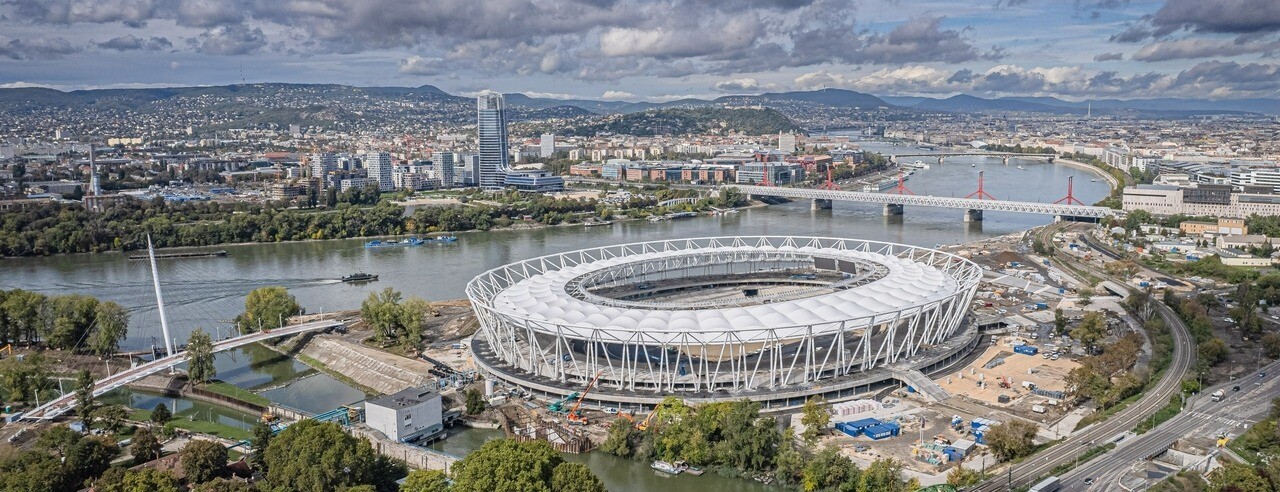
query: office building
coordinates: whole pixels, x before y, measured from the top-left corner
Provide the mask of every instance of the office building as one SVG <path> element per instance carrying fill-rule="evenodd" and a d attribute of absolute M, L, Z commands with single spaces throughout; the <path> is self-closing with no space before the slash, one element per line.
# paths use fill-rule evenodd
<path fill-rule="evenodd" d="M 546 134 L 542 134 L 540 142 L 540 157 L 544 159 L 550 158 L 555 152 L 555 135 L 547 132 Z"/>
<path fill-rule="evenodd" d="M 509 166 L 508 155 L 509 157 L 504 97 L 496 92 L 477 97 L 477 124 L 479 159 L 478 185 L 484 190 L 501 190 L 504 186 L 505 174 Z"/>
<path fill-rule="evenodd" d="M 1255 214 L 1265 216 L 1280 215 L 1280 196 L 1269 194 L 1247 193 L 1234 193 L 1229 185 L 1202 185 L 1187 188 L 1159 185 L 1142 185 L 1126 187 L 1123 191 L 1122 202 L 1123 210 L 1130 212 L 1137 210 L 1143 210 L 1152 214 L 1164 216 L 1178 215 L 1224 217 L 1248 217 Z"/>
<path fill-rule="evenodd" d="M 393 440 L 402 442 L 435 436 L 443 431 L 443 418 L 442 397 L 436 389 L 430 386 L 419 388 L 408 388 L 392 395 L 370 400 L 365 403 L 365 416 L 367 425 Z"/>
<path fill-rule="evenodd" d="M 366 152 L 363 157 L 363 162 L 367 176 L 371 182 L 376 183 L 381 191 L 390 191 L 395 188 L 393 178 L 393 164 L 390 154 L 386 152 Z"/>
<path fill-rule="evenodd" d="M 559 176 L 553 176 L 548 170 L 514 170 L 508 171 L 505 177 L 505 186 L 524 192 L 534 192 L 538 193 L 559 192 L 564 190 L 564 179 Z"/>

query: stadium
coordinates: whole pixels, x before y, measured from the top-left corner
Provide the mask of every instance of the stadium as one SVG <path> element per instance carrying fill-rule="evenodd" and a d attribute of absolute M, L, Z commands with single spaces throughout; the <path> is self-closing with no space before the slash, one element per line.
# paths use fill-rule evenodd
<path fill-rule="evenodd" d="M 983 271 L 974 263 L 943 251 L 906 245 L 852 239 L 764 236 L 665 240 L 601 247 L 539 257 L 499 267 L 475 277 L 466 289 L 481 326 L 471 345 L 479 367 L 513 385 L 552 397 L 579 390 L 598 374 L 599 381 L 589 400 L 602 404 L 648 405 L 672 393 L 694 401 L 750 398 L 772 406 L 790 406 L 815 393 L 834 399 L 881 386 L 904 370 L 919 371 L 956 361 L 978 342 L 973 330 L 962 325 Z"/>

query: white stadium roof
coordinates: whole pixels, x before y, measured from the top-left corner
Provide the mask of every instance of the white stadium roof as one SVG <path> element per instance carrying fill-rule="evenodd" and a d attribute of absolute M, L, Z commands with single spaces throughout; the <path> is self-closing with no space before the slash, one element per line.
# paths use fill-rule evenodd
<path fill-rule="evenodd" d="M 825 247 L 754 245 L 725 245 L 678 251 L 650 251 L 577 264 L 533 275 L 517 281 L 496 293 L 492 299 L 492 307 L 507 316 L 527 320 L 533 329 L 541 332 L 601 340 L 634 340 L 637 332 L 656 343 L 747 341 L 760 340 L 765 331 L 795 327 L 794 336 L 812 335 L 864 327 L 893 321 L 900 313 L 909 314 L 923 307 L 946 300 L 965 288 L 954 275 L 925 262 L 878 252 Z M 842 259 L 870 261 L 884 266 L 889 271 L 883 278 L 847 289 L 784 302 L 697 310 L 651 310 L 601 305 L 572 296 L 566 288 L 569 282 L 589 273 L 626 264 L 685 254 L 703 254 L 770 251 L 782 253 L 791 252 Z"/>

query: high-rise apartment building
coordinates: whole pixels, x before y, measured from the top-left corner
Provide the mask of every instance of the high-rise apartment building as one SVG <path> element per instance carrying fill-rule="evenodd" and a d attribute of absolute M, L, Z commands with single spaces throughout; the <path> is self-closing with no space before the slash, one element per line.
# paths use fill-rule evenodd
<path fill-rule="evenodd" d="M 505 174 L 508 168 L 508 149 L 507 130 L 504 111 L 505 107 L 504 97 L 498 93 L 491 93 L 477 97 L 477 123 L 479 158 L 478 184 L 484 190 L 498 190 L 504 187 Z"/>
<path fill-rule="evenodd" d="M 793 153 L 796 151 L 797 143 L 796 135 L 791 132 L 781 133 L 780 131 L 778 141 L 779 139 L 778 150 L 788 153 Z"/>
<path fill-rule="evenodd" d="M 393 164 L 390 154 L 386 152 L 366 152 L 363 157 L 363 162 L 367 176 L 372 183 L 376 183 L 381 191 L 390 191 L 395 188 L 393 178 Z"/>
<path fill-rule="evenodd" d="M 328 186 L 327 181 L 328 174 L 338 169 L 338 159 L 335 153 L 313 153 L 308 156 L 308 161 L 311 171 L 311 176 L 318 179 L 322 188 Z"/>
<path fill-rule="evenodd" d="M 550 133 L 541 134 L 540 147 L 540 157 L 544 159 L 550 158 L 555 153 L 555 135 Z"/>

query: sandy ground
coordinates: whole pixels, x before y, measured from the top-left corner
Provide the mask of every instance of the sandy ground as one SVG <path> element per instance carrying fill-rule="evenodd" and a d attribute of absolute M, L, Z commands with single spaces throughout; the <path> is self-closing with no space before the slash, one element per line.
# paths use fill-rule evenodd
<path fill-rule="evenodd" d="M 1021 398 L 1029 396 L 1040 404 L 1048 398 L 1033 395 L 1030 391 L 1021 385 L 1025 381 L 1033 383 L 1036 388 L 1059 391 L 1065 390 L 1064 377 L 1079 364 L 1064 356 L 1056 360 L 1046 359 L 1039 355 L 1032 356 L 1015 353 L 1011 343 L 1016 337 L 1005 337 L 996 344 L 989 347 L 971 364 L 959 372 L 935 381 L 952 395 L 962 395 L 994 407 L 1009 407 L 1019 405 Z M 991 361 L 1002 356 L 1005 362 L 989 369 L 983 367 Z M 998 402 L 999 395 L 1008 395 L 1012 402 L 1004 404 Z M 1005 377 L 1011 388 L 1000 388 L 999 381 Z M 1034 343 L 1044 349 L 1043 344 Z"/>

